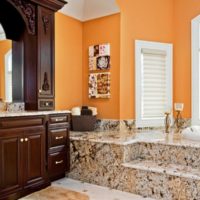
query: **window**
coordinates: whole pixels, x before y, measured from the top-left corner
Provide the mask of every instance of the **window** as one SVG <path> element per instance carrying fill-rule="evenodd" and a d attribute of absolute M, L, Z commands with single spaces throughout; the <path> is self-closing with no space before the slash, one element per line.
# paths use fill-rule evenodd
<path fill-rule="evenodd" d="M 164 126 L 164 114 L 167 110 L 172 109 L 172 50 L 172 44 L 142 41 L 137 40 L 135 44 L 135 62 L 136 69 L 135 78 L 136 82 L 135 86 L 136 94 L 136 127 L 149 127 Z"/>
<path fill-rule="evenodd" d="M 12 102 L 12 51 L 10 50 L 5 56 L 5 101 L 8 102 Z"/>
<path fill-rule="evenodd" d="M 195 125 L 200 125 L 200 15 L 192 20 L 192 124 Z"/>

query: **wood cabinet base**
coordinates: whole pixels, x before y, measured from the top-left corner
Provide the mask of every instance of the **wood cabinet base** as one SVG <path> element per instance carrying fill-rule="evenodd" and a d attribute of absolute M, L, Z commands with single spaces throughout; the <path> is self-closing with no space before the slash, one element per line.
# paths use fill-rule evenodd
<path fill-rule="evenodd" d="M 23 117 L 16 117 L 0 118 L 0 200 L 14 200 L 46 187 L 50 185 L 50 181 L 66 176 L 64 175 L 69 169 L 69 114 L 58 114 L 56 115 L 47 115 Z"/>

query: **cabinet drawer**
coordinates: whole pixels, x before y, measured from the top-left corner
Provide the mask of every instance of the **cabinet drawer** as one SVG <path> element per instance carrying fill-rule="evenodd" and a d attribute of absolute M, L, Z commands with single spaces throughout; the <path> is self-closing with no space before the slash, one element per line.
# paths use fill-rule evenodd
<path fill-rule="evenodd" d="M 38 106 L 39 110 L 53 110 L 55 106 L 54 105 L 54 99 L 39 99 L 38 102 Z"/>
<path fill-rule="evenodd" d="M 67 128 L 65 128 L 61 129 L 49 130 L 50 136 L 51 138 L 51 142 L 50 147 L 52 147 L 62 145 L 66 145 L 67 138 L 68 136 L 68 132 Z"/>
<path fill-rule="evenodd" d="M 15 118 L 2 118 L 0 121 L 0 128 L 16 128 L 20 127 L 37 126 L 44 125 L 45 121 L 45 118 L 43 117 L 36 116 L 38 117 L 34 118 L 21 117 Z"/>
<path fill-rule="evenodd" d="M 59 152 L 51 154 L 49 154 L 48 159 L 48 169 L 50 177 L 51 177 L 61 174 L 65 173 L 67 164 L 67 155 L 66 151 L 62 151 L 64 152 Z"/>
<path fill-rule="evenodd" d="M 49 119 L 50 123 L 51 124 L 58 123 L 62 123 L 70 121 L 69 120 L 69 116 L 67 115 L 61 115 L 63 116 L 57 115 L 59 116 L 50 116 L 50 121 Z"/>

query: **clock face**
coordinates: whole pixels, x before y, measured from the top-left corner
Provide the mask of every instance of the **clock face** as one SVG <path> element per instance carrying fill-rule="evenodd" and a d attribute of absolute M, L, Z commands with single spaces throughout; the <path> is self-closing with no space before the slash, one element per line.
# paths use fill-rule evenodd
<path fill-rule="evenodd" d="M 97 68 L 100 69 L 109 69 L 110 67 L 110 57 L 108 56 L 100 56 L 102 57 L 98 57 L 97 60 Z"/>

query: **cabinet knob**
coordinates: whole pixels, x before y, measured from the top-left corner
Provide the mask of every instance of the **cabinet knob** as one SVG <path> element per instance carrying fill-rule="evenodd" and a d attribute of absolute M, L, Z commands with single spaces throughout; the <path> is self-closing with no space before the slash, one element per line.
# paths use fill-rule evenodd
<path fill-rule="evenodd" d="M 43 90 L 39 89 L 39 93 L 42 93 L 42 91 Z"/>
<path fill-rule="evenodd" d="M 22 139 L 21 137 L 20 142 L 23 143 L 24 141 L 23 137 Z"/>
<path fill-rule="evenodd" d="M 23 139 L 25 140 L 26 143 L 28 140 L 28 138 Z"/>
<path fill-rule="evenodd" d="M 63 160 L 59 160 L 61 161 L 56 161 L 55 163 L 56 165 L 64 163 L 63 162 Z"/>
<path fill-rule="evenodd" d="M 58 136 L 54 139 L 59 140 L 64 138 L 64 136 Z"/>

